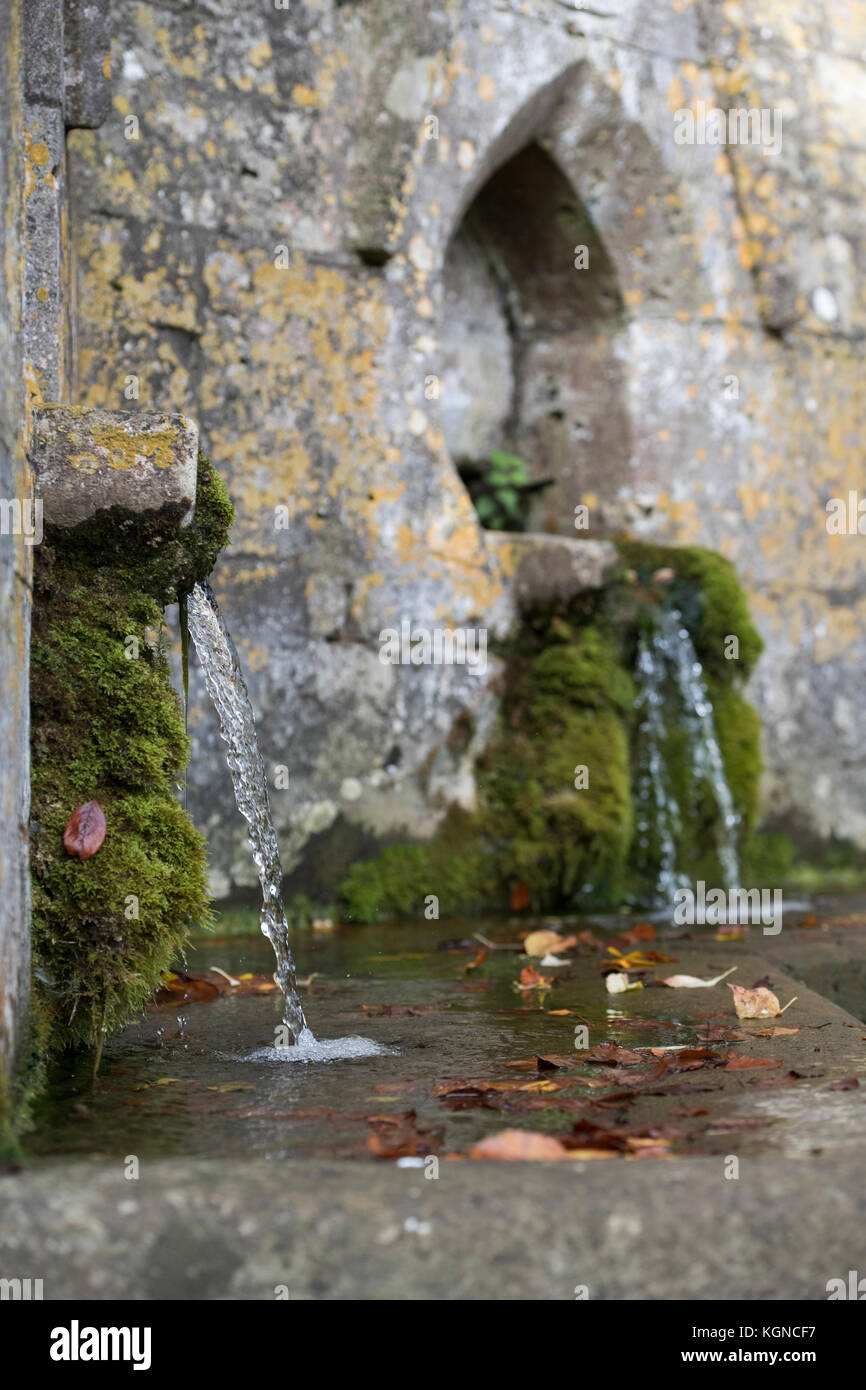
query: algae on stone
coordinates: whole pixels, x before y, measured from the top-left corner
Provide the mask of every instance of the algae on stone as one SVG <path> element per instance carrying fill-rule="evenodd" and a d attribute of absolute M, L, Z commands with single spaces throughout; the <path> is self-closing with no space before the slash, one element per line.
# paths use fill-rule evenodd
<path fill-rule="evenodd" d="M 171 684 L 162 630 L 163 608 L 209 573 L 227 538 L 233 514 L 222 480 L 200 455 L 196 513 L 192 525 L 181 531 L 165 513 L 142 517 L 106 512 L 70 531 L 50 528 L 35 555 L 31 691 L 32 794 L 31 829 L 34 987 L 47 1047 L 53 1051 L 72 1045 L 101 1046 L 101 1039 L 143 1006 L 194 922 L 206 915 L 205 844 L 175 795 L 190 752 L 181 704 Z M 62 830 L 76 806 L 95 798 L 105 813 L 108 829 L 101 850 L 83 862 L 65 853 Z"/>

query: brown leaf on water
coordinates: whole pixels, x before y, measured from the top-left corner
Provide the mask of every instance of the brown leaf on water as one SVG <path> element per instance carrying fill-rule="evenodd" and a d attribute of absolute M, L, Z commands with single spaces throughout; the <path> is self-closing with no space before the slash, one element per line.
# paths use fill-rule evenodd
<path fill-rule="evenodd" d="M 464 972 L 470 972 L 476 969 L 487 959 L 489 952 L 487 948 L 480 949 L 472 960 L 464 964 L 462 968 Z"/>
<path fill-rule="evenodd" d="M 527 991 L 535 989 L 542 990 L 549 988 L 552 982 L 551 978 L 542 976 L 534 967 L 526 967 L 521 972 L 519 982 L 516 982 L 516 988 L 522 991 Z"/>
<path fill-rule="evenodd" d="M 574 935 L 563 936 L 552 930 L 544 929 L 528 933 L 523 943 L 523 948 L 526 955 L 534 957 L 543 957 L 551 952 L 555 954 L 570 949 L 579 943 Z"/>
<path fill-rule="evenodd" d="M 107 829 L 106 818 L 99 804 L 95 799 L 81 805 L 74 811 L 65 828 L 63 838 L 64 846 L 69 854 L 85 861 L 96 853 L 103 844 Z"/>
<path fill-rule="evenodd" d="M 179 971 L 175 971 L 162 975 L 162 984 L 156 989 L 152 1002 L 158 1006 L 175 1006 L 181 1003 L 198 1002 L 209 1002 L 219 997 L 221 992 L 216 983 L 202 975 L 194 975 Z"/>
<path fill-rule="evenodd" d="M 639 1063 L 646 1060 L 644 1054 L 639 1051 L 624 1048 L 614 1043 L 600 1043 L 593 1047 L 575 1054 L 579 1061 L 610 1066 Z"/>
<path fill-rule="evenodd" d="M 469 1152 L 469 1157 L 473 1159 L 514 1160 L 537 1160 L 562 1159 L 568 1157 L 568 1152 L 562 1142 L 553 1136 L 524 1130 L 510 1129 L 487 1137 L 474 1145 Z"/>
<path fill-rule="evenodd" d="M 709 1043 L 725 1041 L 743 1041 L 754 1035 L 746 1033 L 729 1025 L 712 1025 L 708 1023 L 703 1027 L 696 1030 L 698 1040 L 702 1043 Z"/>
<path fill-rule="evenodd" d="M 650 1048 L 650 1052 L 653 1056 L 665 1058 L 668 1071 L 679 1072 L 694 1070 L 723 1061 L 722 1055 L 705 1048 L 681 1048 L 672 1050 L 661 1048 Z"/>
<path fill-rule="evenodd" d="M 778 1059 L 750 1057 L 746 1056 L 734 1056 L 725 1064 L 724 1071 L 733 1071 L 780 1067 L 782 1062 Z"/>
<path fill-rule="evenodd" d="M 631 947 L 643 942 L 657 939 L 657 932 L 652 923 L 643 922 L 616 936 L 611 944 L 617 947 Z"/>
<path fill-rule="evenodd" d="M 375 1131 L 367 1138 L 367 1148 L 376 1157 L 386 1159 L 426 1155 L 435 1152 L 440 1142 L 438 1134 L 417 1129 L 417 1112 L 411 1110 L 397 1115 L 378 1115 L 368 1117 L 368 1123 Z"/>
<path fill-rule="evenodd" d="M 833 1083 L 827 1089 L 830 1091 L 846 1091 L 859 1088 L 860 1084 L 859 1080 L 856 1076 L 852 1076 Z"/>
<path fill-rule="evenodd" d="M 801 1030 L 797 1027 L 785 1027 L 777 1026 L 756 1030 L 750 1034 L 741 1034 L 742 1039 L 749 1036 L 760 1037 L 773 1037 L 797 1034 Z"/>

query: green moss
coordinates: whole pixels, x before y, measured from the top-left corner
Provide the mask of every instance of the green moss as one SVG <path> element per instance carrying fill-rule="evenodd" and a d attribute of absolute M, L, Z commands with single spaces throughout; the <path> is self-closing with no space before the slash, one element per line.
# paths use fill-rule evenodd
<path fill-rule="evenodd" d="M 760 795 L 760 784 L 763 768 L 761 749 L 761 722 L 757 713 L 733 685 L 724 685 L 718 679 L 707 681 L 713 706 L 715 725 L 728 783 L 740 821 L 741 848 L 745 849 L 746 844 L 754 829 L 758 818 Z"/>
<path fill-rule="evenodd" d="M 655 598 L 669 598 L 679 609 L 691 634 L 698 655 L 707 672 L 728 684 L 737 676 L 746 681 L 763 649 L 763 642 L 750 617 L 746 597 L 731 563 L 714 552 L 703 548 L 650 545 L 621 538 L 617 543 L 622 561 L 635 571 L 639 584 L 655 592 Z M 653 586 L 652 575 L 661 569 L 673 569 L 675 577 L 671 585 Z M 739 653 L 735 660 L 726 656 L 726 642 L 731 635 L 738 639 Z"/>
<path fill-rule="evenodd" d="M 476 910 L 479 905 L 495 902 L 496 884 L 491 860 L 479 838 L 475 823 L 461 811 L 450 815 L 440 836 L 429 844 L 390 846 L 375 860 L 358 862 L 351 867 L 339 890 L 346 920 L 361 923 L 402 916 L 423 916 L 427 897 L 434 895 L 438 900 L 438 912 L 443 916 Z"/>
<path fill-rule="evenodd" d="M 205 845 L 174 795 L 190 752 L 181 704 L 171 685 L 162 629 L 163 607 L 207 575 L 226 540 L 233 513 L 224 488 L 208 461 L 200 456 L 197 504 L 193 525 L 177 532 L 162 517 L 132 518 L 113 510 L 69 532 L 50 528 L 35 555 L 31 685 L 32 794 L 31 851 L 35 991 L 51 1050 L 77 1044 L 96 1045 L 145 1003 L 176 950 L 183 947 L 191 924 L 206 915 Z M 106 816 L 107 834 L 100 850 L 84 862 L 66 853 L 62 841 L 64 828 L 76 807 L 95 798 Z"/>
<path fill-rule="evenodd" d="M 516 876 L 531 884 L 534 906 L 550 909 L 576 898 L 608 901 L 622 892 L 631 825 L 628 737 L 624 717 L 633 702 L 632 681 L 619 664 L 611 636 L 591 626 L 575 629 L 559 619 L 540 636 L 526 628 L 510 653 L 507 689 L 498 731 L 477 768 L 478 810 L 474 815 L 452 811 L 435 842 L 387 848 L 377 859 L 355 864 L 339 889 L 348 920 L 369 921 L 382 917 L 420 915 L 427 894 L 437 895 L 441 914 L 507 908 L 509 884 Z M 575 789 L 575 769 L 582 764 L 589 769 L 590 789 Z"/>
<path fill-rule="evenodd" d="M 435 842 L 389 848 L 376 859 L 355 864 L 339 889 L 349 920 L 370 921 L 378 917 L 420 915 L 425 894 L 438 894 L 441 912 L 507 909 L 510 883 L 518 876 L 530 886 L 534 910 L 549 911 L 620 905 L 625 901 L 647 901 L 654 887 L 659 855 L 652 831 L 640 830 L 648 845 L 638 853 L 634 835 L 636 814 L 633 788 L 640 755 L 632 675 L 640 631 L 652 629 L 660 604 L 675 603 L 692 635 L 714 707 L 717 736 L 740 822 L 741 849 L 746 847 L 757 817 L 761 765 L 759 720 L 738 691 L 761 651 L 761 640 L 750 619 L 744 596 L 730 563 L 706 550 L 643 545 L 625 540 L 618 575 L 598 599 L 582 598 L 569 610 L 549 605 L 528 615 L 506 652 L 507 675 L 497 730 L 477 766 L 478 807 L 473 816 L 448 817 Z M 686 727 L 672 697 L 663 751 L 672 791 L 684 812 L 677 843 L 678 862 L 693 878 L 719 879 L 715 832 L 719 811 L 708 784 L 694 785 Z M 673 582 L 662 584 L 652 577 L 660 569 L 674 570 Z M 738 637 L 739 659 L 727 659 L 730 636 Z M 586 767 L 589 785 L 575 785 L 578 768 Z"/>

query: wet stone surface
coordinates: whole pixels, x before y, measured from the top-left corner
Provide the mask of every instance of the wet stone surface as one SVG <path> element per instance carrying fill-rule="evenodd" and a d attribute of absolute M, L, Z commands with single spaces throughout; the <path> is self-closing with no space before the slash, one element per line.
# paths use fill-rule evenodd
<path fill-rule="evenodd" d="M 522 923 L 472 922 L 339 929 L 295 938 L 306 1016 L 318 1040 L 339 1055 L 302 1062 L 280 1046 L 281 999 L 270 978 L 272 951 L 264 938 L 217 937 L 198 944 L 184 968 L 219 984 L 222 993 L 208 1002 L 184 1001 L 182 990 L 106 1046 L 100 1078 L 91 1084 L 86 1059 L 56 1068 L 26 1144 L 34 1161 L 72 1154 L 120 1162 L 124 1156 L 382 1158 L 466 1155 L 481 1139 L 506 1129 L 538 1131 L 564 1139 L 570 1155 L 659 1158 L 716 1154 L 807 1153 L 860 1143 L 866 1134 L 864 1025 L 772 964 L 782 947 L 753 927 L 749 940 L 713 941 L 710 928 L 693 928 L 690 941 L 666 932 L 638 946 L 673 958 L 631 973 L 645 981 L 643 990 L 610 996 L 601 967 L 615 958 L 608 948 L 635 950 L 622 936 L 631 923 L 620 917 L 570 923 L 564 931 L 593 933 L 557 966 L 544 966 L 515 950 L 442 949 L 445 939 L 469 941 L 476 930 L 495 942 L 517 944 Z M 727 981 L 710 988 L 675 989 L 651 982 L 675 973 L 710 978 L 736 964 L 731 980 L 750 987 L 769 978 L 783 1006 L 796 994 L 797 1000 L 777 1019 L 737 1020 Z M 522 972 L 531 968 L 551 983 L 544 988 L 518 988 Z M 796 929 L 781 933 L 788 960 L 796 953 Z M 359 1037 L 374 1045 L 374 1055 L 360 1055 Z M 213 965 L 241 984 L 231 986 Z M 601 1045 L 600 1061 L 586 1057 Z"/>

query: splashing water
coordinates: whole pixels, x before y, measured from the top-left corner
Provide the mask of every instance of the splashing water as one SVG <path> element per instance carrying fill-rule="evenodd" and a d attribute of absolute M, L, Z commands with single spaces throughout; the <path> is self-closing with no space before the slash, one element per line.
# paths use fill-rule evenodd
<path fill-rule="evenodd" d="M 678 717 L 685 732 L 692 786 L 706 782 L 718 808 L 716 850 L 726 892 L 739 887 L 740 872 L 736 835 L 739 820 L 725 772 L 706 681 L 690 635 L 677 608 L 666 610 L 650 637 L 640 634 L 637 666 L 639 693 L 636 701 L 646 752 L 638 778 L 639 799 L 653 802 L 659 846 L 656 891 L 661 902 L 669 904 L 677 888 L 687 886 L 689 880 L 676 868 L 676 838 L 681 825 L 681 810 L 667 783 L 663 751 L 665 735 L 665 688 L 671 680 L 678 697 Z"/>
<path fill-rule="evenodd" d="M 210 586 L 197 584 L 187 600 L 189 630 L 201 663 L 209 693 L 218 714 L 221 735 L 227 747 L 226 759 L 232 778 L 237 806 L 249 824 L 249 839 L 262 890 L 261 929 L 273 946 L 277 962 L 276 977 L 285 1000 L 284 1020 L 288 1035 L 286 1052 L 315 1044 L 315 1039 L 306 1022 L 297 990 L 295 968 L 288 940 L 288 927 L 281 896 L 282 871 L 276 834 L 270 812 L 266 773 L 257 740 L 254 715 L 234 644 L 223 621 Z"/>

